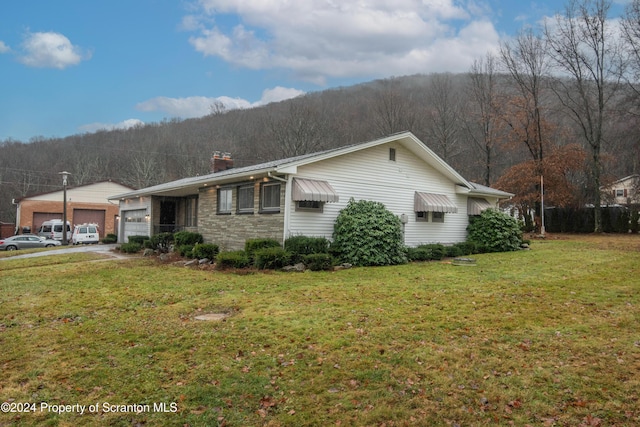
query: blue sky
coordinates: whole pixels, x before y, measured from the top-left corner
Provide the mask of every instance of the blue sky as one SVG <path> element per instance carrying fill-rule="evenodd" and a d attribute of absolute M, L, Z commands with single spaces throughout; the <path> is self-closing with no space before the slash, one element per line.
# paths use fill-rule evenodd
<path fill-rule="evenodd" d="M 466 72 L 474 60 L 498 48 L 500 40 L 513 36 L 523 26 L 534 25 L 564 8 L 561 0 L 121 0 L 97 1 L 73 0 L 4 1 L 0 6 L 0 140 L 14 139 L 25 142 L 38 137 L 56 137 L 170 119 L 196 117 L 209 114 L 211 105 L 218 100 L 230 108 L 247 108 L 289 98 L 305 93 L 387 77 L 434 72 Z M 618 0 L 613 12 L 619 13 L 625 0 Z"/>

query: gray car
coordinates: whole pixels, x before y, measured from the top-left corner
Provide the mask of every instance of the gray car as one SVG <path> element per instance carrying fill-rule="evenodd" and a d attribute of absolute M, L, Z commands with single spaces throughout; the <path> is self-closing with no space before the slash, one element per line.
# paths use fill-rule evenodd
<path fill-rule="evenodd" d="M 26 234 L 7 237 L 9 238 L 0 239 L 0 250 L 5 250 L 9 251 L 21 249 L 38 248 L 60 246 L 62 242 L 55 240 L 49 239 L 35 235 Z"/>

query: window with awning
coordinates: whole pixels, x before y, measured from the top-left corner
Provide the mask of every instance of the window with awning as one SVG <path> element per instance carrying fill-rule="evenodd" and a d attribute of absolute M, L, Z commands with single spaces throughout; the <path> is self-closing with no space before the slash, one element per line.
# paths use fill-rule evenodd
<path fill-rule="evenodd" d="M 493 207 L 486 199 L 469 197 L 467 204 L 467 214 L 471 216 L 480 215 L 485 210 Z"/>
<path fill-rule="evenodd" d="M 327 181 L 297 178 L 293 178 L 292 195 L 293 201 L 300 202 L 326 202 L 330 203 L 339 201 L 339 196 L 335 190 Z"/>
<path fill-rule="evenodd" d="M 433 193 L 415 192 L 414 201 L 414 212 L 430 212 L 453 213 L 458 213 L 458 208 L 446 195 Z"/>

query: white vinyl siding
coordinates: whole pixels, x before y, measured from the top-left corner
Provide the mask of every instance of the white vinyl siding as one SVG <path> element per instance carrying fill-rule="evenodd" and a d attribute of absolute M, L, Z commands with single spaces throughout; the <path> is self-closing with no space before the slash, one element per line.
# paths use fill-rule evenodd
<path fill-rule="evenodd" d="M 466 228 L 468 224 L 467 209 L 467 197 L 456 193 L 456 184 L 429 166 L 400 144 L 379 146 L 323 161 L 299 167 L 296 176 L 303 178 L 326 180 L 336 191 L 340 198 L 338 203 L 325 203 L 322 213 L 294 211 L 289 212 L 288 235 L 302 235 L 332 237 L 334 221 L 341 209 L 345 207 L 351 197 L 357 200 L 372 200 L 382 202 L 390 211 L 399 216 L 405 214 L 410 218 L 405 227 L 405 243 L 411 247 L 424 243 L 454 243 L 466 240 Z M 417 221 L 414 209 L 414 195 L 416 191 L 446 195 L 458 208 L 458 213 L 447 213 L 445 222 Z M 389 162 L 389 148 L 396 148 L 396 162 Z"/>

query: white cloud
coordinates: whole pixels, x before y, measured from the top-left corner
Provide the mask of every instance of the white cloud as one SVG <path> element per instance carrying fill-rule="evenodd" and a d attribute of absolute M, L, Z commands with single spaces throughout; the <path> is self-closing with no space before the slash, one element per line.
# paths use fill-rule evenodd
<path fill-rule="evenodd" d="M 397 75 L 443 70 L 442 64 L 446 63 L 450 72 L 467 71 L 474 59 L 497 47 L 498 36 L 493 24 L 486 19 L 486 14 L 470 2 L 467 10 L 456 0 L 370 0 L 366 2 L 355 0 L 298 0 L 294 2 L 287 0 L 199 0 L 201 15 L 192 14 L 185 18 L 183 25 L 196 33 L 189 40 L 195 50 L 206 56 L 218 57 L 234 65 L 251 69 L 287 69 L 302 79 L 320 84 L 330 77 L 379 76 Z M 237 15 L 241 24 L 225 29 L 224 18 L 228 13 Z"/>
<path fill-rule="evenodd" d="M 54 68 L 63 69 L 79 63 L 84 59 L 89 59 L 91 55 L 82 51 L 79 47 L 72 45 L 69 39 L 60 33 L 50 32 L 37 32 L 35 33 L 28 33 L 21 46 L 23 50 L 23 55 L 19 58 L 21 62 L 27 66 L 45 68 Z"/>
<path fill-rule="evenodd" d="M 81 126 L 79 130 L 83 132 L 87 132 L 92 133 L 101 130 L 106 130 L 127 129 L 135 127 L 144 125 L 143 121 L 136 119 L 128 119 L 119 123 L 113 124 L 97 123 L 93 123 Z"/>
<path fill-rule="evenodd" d="M 0 54 L 6 53 L 10 51 L 11 50 L 4 42 L 0 40 Z"/>
<path fill-rule="evenodd" d="M 240 98 L 233 98 L 225 96 L 215 97 L 209 97 L 197 96 L 181 98 L 157 97 L 148 100 L 137 104 L 136 108 L 141 111 L 149 112 L 156 111 L 161 111 L 172 117 L 189 118 L 201 117 L 212 113 L 215 105 L 221 103 L 227 110 L 251 108 L 257 106 L 280 101 L 296 97 L 304 94 L 304 92 L 293 88 L 276 87 L 264 91 L 260 100 L 253 103 L 247 100 Z"/>

